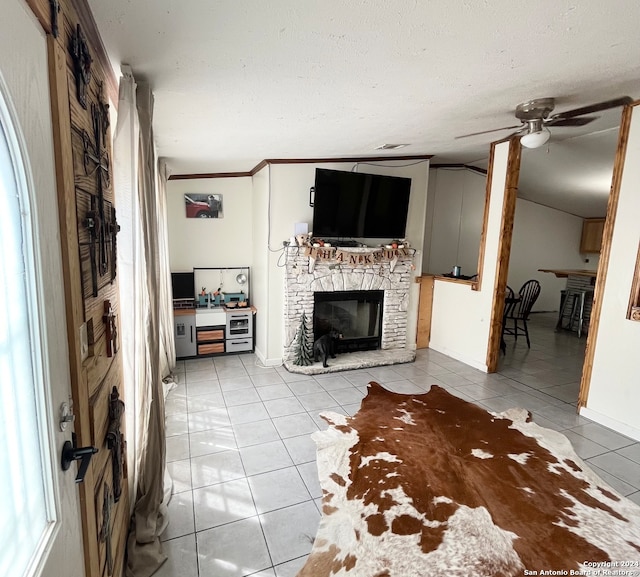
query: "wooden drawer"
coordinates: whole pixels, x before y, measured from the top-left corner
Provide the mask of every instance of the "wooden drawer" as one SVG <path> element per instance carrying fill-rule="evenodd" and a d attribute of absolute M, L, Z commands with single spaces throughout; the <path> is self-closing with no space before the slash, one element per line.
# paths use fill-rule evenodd
<path fill-rule="evenodd" d="M 225 346 L 223 342 L 218 343 L 214 343 L 200 344 L 198 346 L 198 355 L 217 353 L 225 353 Z"/>
<path fill-rule="evenodd" d="M 197 332 L 197 341 L 199 342 L 219 340 L 224 340 L 224 329 L 212 329 L 202 330 L 198 329 Z"/>
<path fill-rule="evenodd" d="M 253 342 L 251 338 L 242 338 L 238 339 L 230 339 L 226 341 L 227 349 L 227 353 L 236 352 L 251 351 L 253 348 Z"/>

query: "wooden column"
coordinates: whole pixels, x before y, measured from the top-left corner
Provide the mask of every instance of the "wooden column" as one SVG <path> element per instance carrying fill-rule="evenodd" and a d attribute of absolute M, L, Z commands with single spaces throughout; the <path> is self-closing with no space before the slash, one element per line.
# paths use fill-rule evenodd
<path fill-rule="evenodd" d="M 493 296 L 493 302 L 486 362 L 488 373 L 497 371 L 503 320 L 505 292 L 507 283 L 508 272 L 518 185 L 521 155 L 521 146 L 518 138 L 510 139 L 507 166 L 507 172 L 502 210 L 495 282 L 495 292 Z M 490 167 L 489 172 L 493 175 L 493 167 L 495 144 L 493 144 L 491 150 Z"/>
<path fill-rule="evenodd" d="M 585 357 L 578 401 L 578 410 L 582 407 L 586 406 L 589 392 L 597 336 L 598 332 L 604 291 L 611 252 L 611 243 L 614 229 L 626 154 L 633 106 L 625 106 L 623 110 L 614 165 L 612 181 L 602 239 L 602 244 L 598 267 L 585 353 Z"/>
<path fill-rule="evenodd" d="M 417 337 L 417 349 L 429 348 L 433 299 L 434 283 L 434 275 L 423 275 L 419 278 L 415 280 L 420 283 L 420 290 L 418 316 Z"/>

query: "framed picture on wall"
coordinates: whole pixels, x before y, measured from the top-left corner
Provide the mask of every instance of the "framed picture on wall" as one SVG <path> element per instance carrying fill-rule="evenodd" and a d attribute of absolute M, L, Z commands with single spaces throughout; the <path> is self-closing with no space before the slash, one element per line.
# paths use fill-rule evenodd
<path fill-rule="evenodd" d="M 203 194 L 189 193 L 184 195 L 185 200 L 186 218 L 223 218 L 223 206 L 222 195 L 218 194 Z"/>

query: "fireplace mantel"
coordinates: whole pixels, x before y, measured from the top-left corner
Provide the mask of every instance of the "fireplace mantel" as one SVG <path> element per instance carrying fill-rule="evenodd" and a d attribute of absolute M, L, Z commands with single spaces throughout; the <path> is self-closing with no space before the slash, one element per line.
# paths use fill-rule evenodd
<path fill-rule="evenodd" d="M 284 365 L 290 372 L 311 374 L 408 362 L 415 360 L 415 347 L 407 347 L 407 326 L 409 294 L 414 273 L 413 256 L 406 251 L 398 252 L 396 258 L 380 260 L 372 264 L 362 263 L 355 265 L 342 263 L 330 258 L 317 258 L 311 271 L 304 247 L 287 247 L 286 252 L 285 303 L 285 328 Z M 294 364 L 296 349 L 296 338 L 303 312 L 309 320 L 313 318 L 314 293 L 329 291 L 363 291 L 384 290 L 381 348 L 375 351 L 357 352 L 339 355 L 337 359 L 329 361 L 329 368 L 323 368 L 321 362 L 308 366 L 299 366 Z M 347 253 L 373 254 L 381 249 L 361 248 L 346 248 Z"/>

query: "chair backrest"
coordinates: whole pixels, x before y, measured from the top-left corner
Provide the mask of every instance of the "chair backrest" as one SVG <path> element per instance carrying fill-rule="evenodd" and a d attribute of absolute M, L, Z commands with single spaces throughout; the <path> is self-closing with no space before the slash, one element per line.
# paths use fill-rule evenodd
<path fill-rule="evenodd" d="M 534 279 L 526 281 L 519 290 L 520 299 L 517 316 L 522 319 L 527 320 L 532 308 L 540 293 L 541 288 L 540 284 L 537 280 Z"/>
<path fill-rule="evenodd" d="M 512 288 L 506 285 L 505 292 L 505 300 L 504 317 L 511 317 L 516 304 L 518 304 L 514 300 L 514 292 Z"/>

